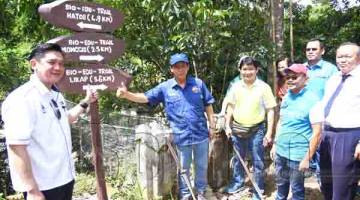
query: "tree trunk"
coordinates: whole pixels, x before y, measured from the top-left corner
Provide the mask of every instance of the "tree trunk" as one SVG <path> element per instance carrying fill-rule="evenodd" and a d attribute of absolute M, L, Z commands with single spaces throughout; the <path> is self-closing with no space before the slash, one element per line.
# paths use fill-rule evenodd
<path fill-rule="evenodd" d="M 277 86 L 276 83 L 276 75 L 277 69 L 276 71 L 275 61 L 279 55 L 283 54 L 284 50 L 284 38 L 283 33 L 284 5 L 284 1 L 282 0 L 271 0 L 271 18 L 272 26 L 271 33 L 272 39 L 274 46 L 274 53 L 275 51 L 272 68 L 269 72 L 268 79 L 270 84 L 271 83 L 273 84 L 272 85 L 274 92 Z"/>

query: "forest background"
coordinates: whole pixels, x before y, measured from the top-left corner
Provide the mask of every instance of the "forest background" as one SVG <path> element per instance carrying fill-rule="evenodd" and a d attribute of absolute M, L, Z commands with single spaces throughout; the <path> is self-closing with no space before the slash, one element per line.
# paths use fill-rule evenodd
<path fill-rule="evenodd" d="M 312 1 L 312 4 L 305 6 L 292 1 L 274 0 L 163 0 L 98 0 L 91 1 L 117 9 L 125 15 L 125 23 L 113 33 L 118 38 L 125 39 L 126 45 L 125 54 L 109 65 L 129 72 L 134 78 L 129 88 L 134 91 L 144 91 L 171 77 L 169 70 L 169 56 L 176 52 L 184 52 L 189 55 L 191 62 L 191 74 L 195 75 L 204 80 L 216 99 L 215 111 L 218 112 L 228 84 L 238 73 L 236 66 L 237 62 L 242 55 L 248 55 L 253 56 L 261 62 L 262 66 L 260 76 L 275 88 L 274 62 L 280 54 L 293 55 L 293 60 L 303 62 L 305 58 L 304 48 L 307 40 L 311 38 L 319 38 L 325 43 L 326 49 L 325 59 L 334 62 L 336 48 L 341 43 L 347 41 L 360 43 L 360 8 L 345 0 L 319 1 Z M 26 57 L 32 47 L 39 43 L 45 42 L 60 35 L 71 34 L 67 30 L 55 27 L 41 19 L 37 12 L 39 5 L 52 2 L 48 0 L 0 0 L 0 101 L 4 99 L 8 93 L 27 80 L 31 72 Z M 116 98 L 113 93 L 104 93 L 100 100 L 100 110 L 104 119 L 113 112 L 117 112 L 123 108 L 136 107 L 140 106 Z M 138 108 L 139 112 L 158 113 L 161 109 L 154 109 L 144 106 Z M 71 96 L 67 95 L 68 99 L 75 101 L 81 97 L 77 95 Z"/>

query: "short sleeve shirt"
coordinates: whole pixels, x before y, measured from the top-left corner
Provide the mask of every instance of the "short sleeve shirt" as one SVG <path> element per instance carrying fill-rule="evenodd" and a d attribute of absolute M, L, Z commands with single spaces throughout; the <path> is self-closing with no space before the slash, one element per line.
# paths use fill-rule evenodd
<path fill-rule="evenodd" d="M 236 82 L 232 87 L 229 93 L 229 97 L 230 101 L 229 102 L 234 105 L 234 110 L 233 117 L 236 122 L 249 127 L 264 121 L 266 112 L 266 109 L 274 108 L 276 106 L 276 102 L 270 86 L 261 80 L 256 79 L 254 83 L 250 86 L 246 85 L 243 80 Z"/>
<path fill-rule="evenodd" d="M 309 64 L 305 63 L 308 67 L 308 76 L 309 78 L 307 86 L 310 89 L 314 90 L 314 91 L 320 98 L 321 99 L 323 97 L 324 93 L 325 85 L 328 79 L 333 75 L 338 72 L 338 70 L 336 66 L 329 62 L 322 60 L 321 59 L 318 63 L 312 66 L 308 66 L 308 65 Z"/>
<path fill-rule="evenodd" d="M 146 92 L 145 94 L 148 99 L 150 105 L 155 105 L 159 103 L 163 103 L 165 107 L 165 111 L 171 128 L 173 132 L 174 139 L 174 143 L 181 146 L 200 143 L 208 139 L 207 121 L 204 113 L 206 107 L 215 102 L 213 97 L 202 80 L 188 76 L 187 78 L 185 87 L 183 88 L 179 86 L 174 78 L 166 81 L 160 84 L 154 88 Z"/>
<path fill-rule="evenodd" d="M 319 98 L 317 94 L 313 91 L 306 87 L 297 94 L 295 94 L 290 91 L 289 90 L 280 107 L 280 127 L 276 136 L 276 150 L 277 154 L 290 160 L 297 161 L 301 161 L 307 152 L 312 134 L 312 130 L 311 123 L 309 118 L 309 114 L 311 110 L 318 101 L 319 103 Z"/>
<path fill-rule="evenodd" d="M 12 92 L 5 100 L 2 105 L 2 114 L 4 122 L 4 129 L 7 145 L 25 145 L 29 155 L 33 174 L 40 190 L 48 190 L 65 184 L 74 179 L 75 175 L 74 164 L 71 155 L 71 147 L 72 149 L 70 130 L 64 98 L 60 93 L 47 89 L 34 74 L 29 81 Z M 9 164 L 13 185 L 15 190 L 22 192 L 26 191 L 27 189 L 20 178 L 15 169 L 13 157 L 9 153 Z M 59 120 L 54 113 L 56 108 L 50 104 L 52 98 L 57 104 L 61 117 Z"/>

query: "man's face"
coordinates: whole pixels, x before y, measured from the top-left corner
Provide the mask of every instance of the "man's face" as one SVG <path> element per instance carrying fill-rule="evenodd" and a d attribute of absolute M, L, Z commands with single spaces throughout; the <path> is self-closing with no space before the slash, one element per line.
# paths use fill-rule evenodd
<path fill-rule="evenodd" d="M 44 83 L 47 87 L 51 87 L 52 85 L 56 83 L 63 77 L 65 69 L 64 66 L 64 59 L 63 55 L 59 52 L 55 51 L 49 51 L 44 54 L 44 56 L 38 59 L 34 58 L 30 60 L 31 66 L 35 73 L 38 77 L 42 83 Z"/>
<path fill-rule="evenodd" d="M 288 84 L 288 89 L 290 89 L 293 93 L 297 93 L 305 87 L 307 80 L 308 79 L 306 75 L 302 73 L 296 73 L 292 71 L 289 71 L 286 76 L 287 86 Z"/>
<path fill-rule="evenodd" d="M 251 83 L 255 81 L 256 79 L 256 77 L 258 70 L 255 66 L 251 64 L 252 65 L 244 64 L 240 70 L 239 68 L 241 76 L 243 80 L 247 83 Z"/>
<path fill-rule="evenodd" d="M 321 60 L 322 56 L 324 53 L 324 49 L 321 49 L 320 46 L 320 42 L 318 41 L 310 41 L 312 42 L 308 42 L 306 46 L 306 55 L 308 62 L 319 62 L 317 61 Z"/>
<path fill-rule="evenodd" d="M 360 48 L 353 45 L 344 45 L 346 46 L 342 46 L 337 50 L 336 57 L 336 62 L 338 67 L 342 73 L 343 74 L 347 74 L 360 64 L 360 59 L 358 54 L 357 56 L 358 48 Z"/>
<path fill-rule="evenodd" d="M 189 69 L 189 67 L 188 63 L 182 62 L 179 62 L 175 63 L 175 64 L 171 66 L 171 71 L 176 79 L 181 80 L 187 79 L 186 78 L 187 74 Z"/>

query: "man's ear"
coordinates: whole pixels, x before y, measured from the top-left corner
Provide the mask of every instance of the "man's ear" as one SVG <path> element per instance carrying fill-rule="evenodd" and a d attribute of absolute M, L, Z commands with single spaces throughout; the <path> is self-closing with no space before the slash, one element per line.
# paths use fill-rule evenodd
<path fill-rule="evenodd" d="M 324 55 L 325 53 L 325 48 L 322 48 L 321 51 L 321 55 Z"/>
<path fill-rule="evenodd" d="M 31 66 L 32 71 L 36 71 L 37 62 L 34 58 L 29 61 Z"/>

